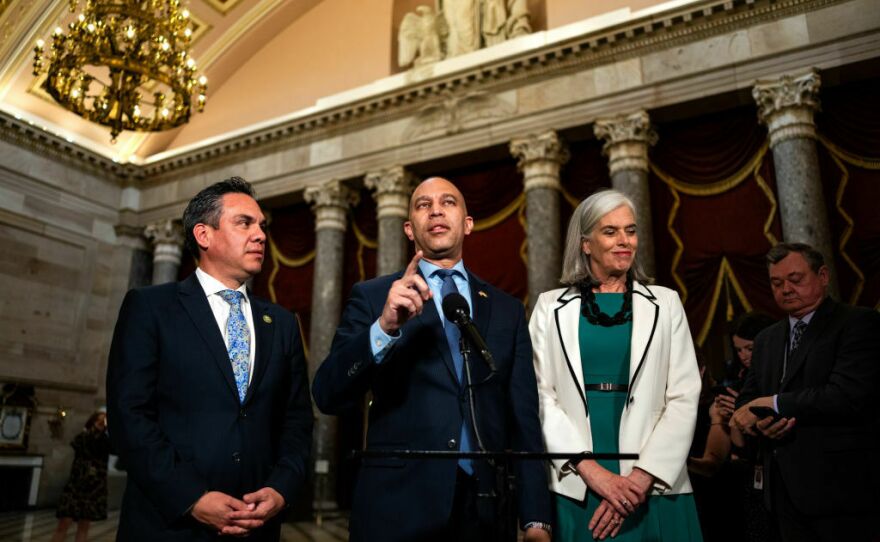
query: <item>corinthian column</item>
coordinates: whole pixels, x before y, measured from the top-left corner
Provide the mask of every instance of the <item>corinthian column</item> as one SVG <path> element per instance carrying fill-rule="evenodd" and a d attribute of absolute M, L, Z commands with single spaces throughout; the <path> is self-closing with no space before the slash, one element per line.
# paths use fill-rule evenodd
<path fill-rule="evenodd" d="M 802 242 L 810 244 L 822 253 L 831 272 L 830 293 L 836 297 L 838 292 L 829 221 L 820 177 L 816 143 L 815 111 L 819 110 L 819 90 L 821 82 L 819 74 L 814 70 L 798 76 L 784 76 L 774 81 L 758 81 L 753 88 L 752 94 L 758 106 L 759 120 L 767 126 L 774 163 L 783 235 L 785 242 Z"/>
<path fill-rule="evenodd" d="M 631 114 L 596 120 L 594 127 L 595 136 L 604 141 L 603 152 L 609 159 L 609 171 L 613 188 L 627 195 L 634 203 L 638 226 L 638 247 L 639 259 L 645 272 L 650 276 L 654 275 L 656 267 L 655 263 L 654 242 L 648 176 L 649 167 L 648 148 L 657 142 L 657 136 L 651 126 L 648 114 L 643 110 Z"/>
<path fill-rule="evenodd" d="M 316 248 L 309 346 L 310 356 L 308 365 L 310 381 L 313 381 L 317 368 L 328 355 L 333 336 L 340 319 L 342 298 L 343 254 L 344 238 L 347 222 L 346 217 L 349 207 L 357 204 L 359 195 L 337 180 L 332 180 L 322 185 L 307 188 L 304 193 L 305 202 L 310 203 L 315 214 Z M 319 515 L 326 510 L 335 508 L 335 460 L 336 418 L 317 413 L 314 440 L 315 475 L 314 480 L 314 508 Z"/>
<path fill-rule="evenodd" d="M 569 158 L 569 153 L 564 143 L 553 130 L 544 133 L 512 140 L 509 146 L 510 152 L 518 161 L 518 166 L 523 175 L 526 200 L 526 230 L 528 254 L 528 311 L 532 310 L 539 294 L 558 286 L 561 257 L 561 237 L 559 224 L 560 180 L 560 168 Z"/>
<path fill-rule="evenodd" d="M 406 265 L 407 239 L 403 230 L 403 223 L 408 217 L 410 197 L 416 183 L 415 177 L 401 166 L 396 166 L 382 171 L 371 172 L 366 175 L 365 184 L 367 188 L 374 191 L 374 198 L 377 204 L 378 237 L 377 274 L 381 276 L 397 271 Z"/>
<path fill-rule="evenodd" d="M 184 238 L 183 228 L 179 222 L 171 219 L 166 219 L 147 225 L 143 233 L 153 244 L 153 262 L 152 285 L 160 284 L 177 281 L 178 273 L 181 261 Z"/>

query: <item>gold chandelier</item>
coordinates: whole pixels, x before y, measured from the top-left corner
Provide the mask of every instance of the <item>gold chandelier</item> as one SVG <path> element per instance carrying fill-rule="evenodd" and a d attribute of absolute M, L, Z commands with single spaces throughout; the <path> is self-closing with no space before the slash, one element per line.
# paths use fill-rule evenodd
<path fill-rule="evenodd" d="M 112 143 L 123 130 L 161 131 L 185 124 L 190 118 L 193 96 L 197 94 L 197 108 L 200 113 L 206 102 L 207 78 L 196 76 L 196 63 L 186 50 L 193 33 L 188 10 L 180 6 L 179 0 L 86 0 L 83 10 L 69 26 L 66 35 L 60 26 L 54 30 L 50 55 L 44 60 L 44 41 L 38 39 L 34 51 L 33 73 L 36 77 L 45 71 L 47 75 L 43 88 L 62 106 L 87 120 L 110 127 Z M 76 12 L 78 0 L 69 0 L 70 13 Z"/>

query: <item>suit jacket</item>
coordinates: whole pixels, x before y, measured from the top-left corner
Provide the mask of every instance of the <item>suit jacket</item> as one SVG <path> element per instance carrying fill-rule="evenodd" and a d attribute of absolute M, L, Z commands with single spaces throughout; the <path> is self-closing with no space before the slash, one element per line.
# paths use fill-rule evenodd
<path fill-rule="evenodd" d="M 789 334 L 789 324 L 787 318 L 762 331 L 755 339 L 751 367 L 737 402 L 739 407 L 758 397 L 778 394 L 778 407 L 782 416 L 796 418 L 796 424 L 788 437 L 780 441 L 761 438 L 765 472 L 777 467 L 792 503 L 803 513 L 810 515 L 851 515 L 876 510 L 880 497 L 880 467 L 876 460 L 880 451 L 880 410 L 877 405 L 880 388 L 880 314 L 869 309 L 849 306 L 827 298 L 816 311 L 802 337 L 800 345 L 788 361 L 784 379 L 780 382 Z M 769 508 L 773 500 L 769 492 L 780 490 L 767 483 L 771 478 L 765 475 L 765 499 Z"/>
<path fill-rule="evenodd" d="M 629 371 L 629 389 L 625 407 L 620 420 L 619 449 L 620 453 L 639 453 L 639 460 L 620 460 L 620 473 L 625 476 L 636 466 L 656 477 L 653 494 L 676 494 L 692 492 L 686 468 L 686 460 L 695 428 L 701 381 L 686 317 L 677 293 L 664 287 L 648 286 L 635 282 L 633 286 L 633 322 Z M 543 434 L 548 452 L 606 452 L 593 447 L 579 342 L 579 321 L 581 314 L 581 295 L 579 289 L 570 287 L 544 292 L 539 298 L 529 324 L 534 350 L 534 362 L 537 376 Z M 579 500 L 585 499 L 587 487 L 578 474 L 563 460 L 554 460 L 549 487 L 555 492 Z"/>
<path fill-rule="evenodd" d="M 374 362 L 369 341 L 369 327 L 379 318 L 392 282 L 403 275 L 398 273 L 355 285 L 328 355 L 316 374 L 312 392 L 319 410 L 333 415 L 360 401 L 367 390 L 372 390 L 373 398 L 369 413 L 367 449 L 457 450 L 463 418 L 469 413 L 464 387 L 457 380 L 442 323 L 434 302 L 425 302 L 422 314 L 409 320 L 401 329 L 401 335 L 379 365 Z M 475 386 L 477 422 L 486 450 L 543 451 L 538 416 L 536 384 L 522 303 L 469 273 L 474 321 L 495 359 L 498 371 L 488 382 Z M 451 514 L 457 469 L 456 460 L 408 460 L 391 458 L 363 460 L 356 483 L 350 523 L 351 540 L 413 541 L 427 539 L 444 527 Z M 520 520 L 550 522 L 549 500 L 545 469 L 541 462 L 531 461 L 516 465 Z M 484 461 L 476 461 L 475 472 L 482 493 L 494 489 L 494 472 Z M 473 383 L 484 381 L 490 371 L 476 354 L 471 363 Z M 479 499 L 481 519 L 493 523 L 492 499 Z"/>
<path fill-rule="evenodd" d="M 207 491 L 217 490 L 239 498 L 245 494 L 267 486 L 276 489 L 289 505 L 306 478 L 313 417 L 310 404 L 302 344 L 296 319 L 290 312 L 257 297 L 249 296 L 255 330 L 256 354 L 252 378 L 244 403 L 240 404 L 229 357 L 221 333 L 201 285 L 194 274 L 182 282 L 130 290 L 122 303 L 111 346 L 107 379 L 109 433 L 128 470 L 128 481 L 122 505 L 118 535 L 120 541 L 214 540 L 218 537 L 193 519 L 189 512 L 193 504 Z M 278 540 L 281 514 L 248 539 Z"/>

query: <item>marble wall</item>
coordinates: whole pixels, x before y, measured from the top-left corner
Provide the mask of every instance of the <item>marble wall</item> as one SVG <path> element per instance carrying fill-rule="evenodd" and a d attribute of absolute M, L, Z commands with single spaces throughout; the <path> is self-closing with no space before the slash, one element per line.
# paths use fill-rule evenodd
<path fill-rule="evenodd" d="M 38 505 L 53 505 L 64 484 L 73 456 L 69 443 L 91 413 L 104 403 L 104 379 L 109 342 L 121 298 L 128 286 L 132 249 L 119 243 L 114 229 L 119 217 L 121 188 L 117 182 L 87 171 L 71 168 L 39 151 L 0 140 L 0 325 L 0 383 L 16 382 L 34 386 L 37 406 L 33 416 L 27 453 L 45 455 Z M 60 434 L 51 435 L 48 422 L 62 408 L 66 413 Z"/>

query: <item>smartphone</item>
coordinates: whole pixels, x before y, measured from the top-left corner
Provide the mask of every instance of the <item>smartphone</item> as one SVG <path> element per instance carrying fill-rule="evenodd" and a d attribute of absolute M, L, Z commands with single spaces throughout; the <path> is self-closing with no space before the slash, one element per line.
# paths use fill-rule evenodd
<path fill-rule="evenodd" d="M 713 395 L 726 395 L 730 396 L 730 392 L 727 389 L 728 386 L 722 385 L 711 386 L 710 390 Z M 732 390 L 734 388 L 731 386 Z"/>
<path fill-rule="evenodd" d="M 756 415 L 759 419 L 763 419 L 767 417 L 773 417 L 774 421 L 782 418 L 782 416 L 770 407 L 760 406 L 753 406 L 749 408 L 750 412 Z"/>

